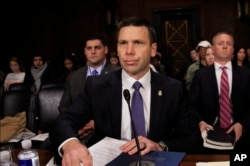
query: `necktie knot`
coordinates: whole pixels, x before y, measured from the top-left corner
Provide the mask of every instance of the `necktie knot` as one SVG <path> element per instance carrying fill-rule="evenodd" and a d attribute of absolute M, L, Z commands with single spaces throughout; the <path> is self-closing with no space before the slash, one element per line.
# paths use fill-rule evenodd
<path fill-rule="evenodd" d="M 93 70 L 92 73 L 93 76 L 98 75 L 98 71 L 97 70 Z"/>
<path fill-rule="evenodd" d="M 225 66 L 221 66 L 221 70 L 224 71 L 228 68 Z"/>
<path fill-rule="evenodd" d="M 139 81 L 136 81 L 133 85 L 133 87 L 135 90 L 139 90 L 142 85 Z"/>

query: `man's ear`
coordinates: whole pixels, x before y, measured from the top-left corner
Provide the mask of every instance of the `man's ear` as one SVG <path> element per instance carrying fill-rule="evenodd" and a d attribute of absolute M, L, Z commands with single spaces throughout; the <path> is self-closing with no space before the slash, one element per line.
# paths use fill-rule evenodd
<path fill-rule="evenodd" d="M 109 53 L 108 52 L 108 48 L 109 47 L 105 46 L 105 54 Z"/>
<path fill-rule="evenodd" d="M 151 46 L 151 57 L 154 57 L 156 55 L 157 49 L 157 43 L 152 43 Z"/>

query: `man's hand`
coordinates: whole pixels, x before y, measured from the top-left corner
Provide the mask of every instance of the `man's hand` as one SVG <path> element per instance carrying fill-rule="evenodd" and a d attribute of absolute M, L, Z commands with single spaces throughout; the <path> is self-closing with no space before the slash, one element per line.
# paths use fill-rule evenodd
<path fill-rule="evenodd" d="M 232 132 L 233 130 L 235 134 L 235 142 L 236 142 L 240 139 L 242 135 L 243 129 L 242 125 L 240 123 L 236 123 L 234 124 L 228 129 L 226 133 L 228 134 Z"/>
<path fill-rule="evenodd" d="M 80 163 L 83 163 L 84 166 L 91 166 L 93 165 L 92 160 L 91 154 L 89 153 L 88 149 L 77 140 L 75 139 L 73 139 L 63 145 L 62 149 L 63 155 L 62 162 L 62 166 L 80 166 Z"/>
<path fill-rule="evenodd" d="M 212 126 L 208 124 L 204 121 L 200 121 L 199 124 L 199 128 L 201 133 L 206 130 L 214 130 L 213 126 Z"/>
<path fill-rule="evenodd" d="M 78 134 L 77 134 L 80 139 L 82 139 L 89 135 L 90 133 L 94 128 L 94 120 L 90 120 L 82 129 L 78 130 Z"/>
<path fill-rule="evenodd" d="M 148 138 L 142 136 L 138 136 L 139 144 L 141 151 L 141 155 L 144 155 L 152 151 L 162 151 L 162 149 L 158 143 L 154 142 L 153 141 L 148 139 Z M 125 153 L 129 153 L 127 154 L 132 155 L 134 154 L 138 151 L 137 148 L 136 144 L 135 139 L 131 139 L 133 140 L 129 141 L 120 147 L 120 149 Z"/>

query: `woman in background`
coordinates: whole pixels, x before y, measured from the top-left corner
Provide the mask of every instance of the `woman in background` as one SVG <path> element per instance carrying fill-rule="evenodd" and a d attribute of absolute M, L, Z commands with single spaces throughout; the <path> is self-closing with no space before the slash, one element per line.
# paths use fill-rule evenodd
<path fill-rule="evenodd" d="M 63 63 L 64 65 L 63 69 L 62 78 L 63 82 L 66 82 L 67 81 L 70 74 L 74 71 L 79 68 L 78 61 L 77 61 L 74 53 L 72 53 L 70 54 L 65 56 Z"/>
<path fill-rule="evenodd" d="M 243 66 L 248 66 L 249 68 L 249 64 L 248 57 L 246 56 L 246 52 L 245 48 L 241 47 L 235 47 L 234 51 L 234 55 L 232 63 L 234 64 L 232 65 Z"/>
<path fill-rule="evenodd" d="M 4 82 L 4 90 L 7 91 L 8 91 L 10 85 L 12 84 L 19 83 L 23 83 L 25 75 L 25 71 L 21 60 L 19 58 L 15 57 L 11 57 L 10 60 L 10 68 L 12 72 L 7 74 L 7 75 Z"/>
<path fill-rule="evenodd" d="M 212 65 L 214 62 L 214 56 L 213 51 L 211 47 L 207 47 L 206 50 L 205 60 L 206 66 Z"/>

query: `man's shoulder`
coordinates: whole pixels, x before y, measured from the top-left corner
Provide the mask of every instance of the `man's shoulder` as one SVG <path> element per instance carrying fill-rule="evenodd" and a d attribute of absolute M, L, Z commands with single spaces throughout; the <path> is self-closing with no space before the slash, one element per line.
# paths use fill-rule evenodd
<path fill-rule="evenodd" d="M 113 71 L 121 69 L 121 67 L 116 65 L 114 65 L 110 63 L 106 63 L 103 70 L 104 70 L 105 74 L 106 74 L 111 71 Z"/>
<path fill-rule="evenodd" d="M 175 85 L 179 85 L 182 86 L 182 82 L 179 80 L 175 78 L 168 76 L 158 73 L 156 73 L 152 72 L 152 77 L 153 81 L 156 81 L 160 83 L 165 84 L 171 85 L 171 84 Z"/>
<path fill-rule="evenodd" d="M 192 64 L 188 67 L 188 71 L 194 71 L 198 69 L 199 67 L 200 62 L 196 61 L 198 62 L 196 62 Z"/>
<path fill-rule="evenodd" d="M 86 66 L 82 66 L 84 67 L 81 67 L 74 71 L 70 73 L 69 78 L 70 81 L 77 79 L 78 80 L 82 75 L 82 78 L 86 78 L 87 71 L 87 67 Z"/>

